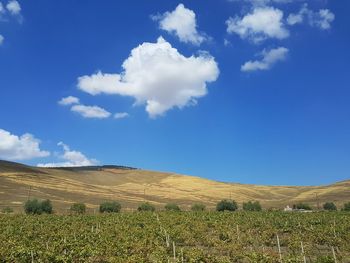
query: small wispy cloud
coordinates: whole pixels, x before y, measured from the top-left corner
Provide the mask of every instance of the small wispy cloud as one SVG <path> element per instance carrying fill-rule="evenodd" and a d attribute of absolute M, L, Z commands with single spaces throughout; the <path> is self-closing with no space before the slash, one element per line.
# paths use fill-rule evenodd
<path fill-rule="evenodd" d="M 239 35 L 243 39 L 247 39 L 257 44 L 269 38 L 282 39 L 289 37 L 289 31 L 285 27 L 283 19 L 283 11 L 279 9 L 271 7 L 255 7 L 251 12 L 242 17 L 236 16 L 235 18 L 231 17 L 226 21 L 227 29 L 228 34 L 235 34 Z"/>
<path fill-rule="evenodd" d="M 129 113 L 125 112 L 121 112 L 119 113 L 115 113 L 114 116 L 115 119 L 121 119 L 126 118 L 130 116 Z"/>
<path fill-rule="evenodd" d="M 14 0 L 11 0 L 7 3 L 6 8 L 12 15 L 19 15 L 21 11 L 21 7 L 18 1 Z"/>
<path fill-rule="evenodd" d="M 63 153 L 58 157 L 64 160 L 63 162 L 44 163 L 40 163 L 36 165 L 39 167 L 71 167 L 86 166 L 90 166 L 100 164 L 98 163 L 100 162 L 95 159 L 91 159 L 87 158 L 84 154 L 79 151 L 73 150 L 70 149 L 70 147 L 62 142 L 59 142 L 57 145 L 62 147 L 63 151 Z"/>
<path fill-rule="evenodd" d="M 294 13 L 290 14 L 287 18 L 287 23 L 290 25 L 294 25 L 303 23 L 305 21 L 311 26 L 317 27 L 323 30 L 326 30 L 331 28 L 331 23 L 334 21 L 335 17 L 334 13 L 333 13 L 328 9 L 321 9 L 318 11 L 313 11 L 309 9 L 307 4 L 305 3 L 301 8 L 298 13 Z"/>
<path fill-rule="evenodd" d="M 111 113 L 104 109 L 98 106 L 88 106 L 80 104 L 79 105 L 75 105 L 71 107 L 71 111 L 75 112 L 79 114 L 85 118 L 95 118 L 102 119 L 107 118 L 111 116 Z"/>
<path fill-rule="evenodd" d="M 191 10 L 187 8 L 183 4 L 179 4 L 174 11 L 170 12 L 165 12 L 164 14 L 160 15 L 151 16 L 152 20 L 159 21 L 159 28 L 177 36 L 181 42 L 194 44 L 195 45 L 199 45 L 203 42 L 209 38 L 203 33 L 200 33 L 197 28 L 196 14 Z"/>
<path fill-rule="evenodd" d="M 65 97 L 58 101 L 58 104 L 63 106 L 67 106 L 72 105 L 70 109 L 73 112 L 77 113 L 83 117 L 86 118 L 92 118 L 103 119 L 111 117 L 111 113 L 103 108 L 95 105 L 96 106 L 90 106 L 81 104 L 79 98 L 72 96 L 67 96 L 69 97 Z"/>
<path fill-rule="evenodd" d="M 69 97 L 65 97 L 58 101 L 58 104 L 65 106 L 66 105 L 79 104 L 80 100 L 79 102 L 79 98 L 72 96 L 67 96 Z"/>
<path fill-rule="evenodd" d="M 278 47 L 280 48 L 272 49 L 267 51 L 265 50 L 261 53 L 262 57 L 262 60 L 248 61 L 241 66 L 241 71 L 247 72 L 250 71 L 263 70 L 267 70 L 271 68 L 274 64 L 285 59 L 289 51 L 287 48 L 283 47 Z"/>

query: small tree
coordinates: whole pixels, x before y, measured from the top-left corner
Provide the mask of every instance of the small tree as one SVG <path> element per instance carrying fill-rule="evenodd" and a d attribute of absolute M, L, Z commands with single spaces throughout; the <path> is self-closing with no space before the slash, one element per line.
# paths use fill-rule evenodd
<path fill-rule="evenodd" d="M 165 205 L 165 210 L 170 211 L 181 211 L 180 207 L 176 204 L 174 203 L 169 203 Z"/>
<path fill-rule="evenodd" d="M 238 207 L 237 203 L 233 200 L 231 201 L 227 200 L 223 200 L 219 202 L 218 201 L 216 208 L 217 211 L 234 211 L 238 209 Z"/>
<path fill-rule="evenodd" d="M 248 211 L 262 211 L 262 208 L 259 202 L 257 201 L 253 202 L 251 201 L 246 202 L 248 203 L 243 203 L 243 210 Z"/>
<path fill-rule="evenodd" d="M 27 200 L 24 206 L 25 213 L 30 214 L 39 214 L 39 215 L 43 213 L 51 214 L 53 212 L 53 208 L 50 200 L 49 199 L 42 201 L 37 200 L 39 199 L 34 199 L 30 200 Z"/>
<path fill-rule="evenodd" d="M 25 213 L 30 214 L 41 214 L 42 212 L 41 208 L 40 203 L 37 199 L 33 199 L 31 200 L 27 200 L 24 206 Z"/>
<path fill-rule="evenodd" d="M 78 214 L 84 214 L 86 211 L 86 205 L 83 203 L 75 203 L 71 205 L 70 210 L 72 212 Z"/>
<path fill-rule="evenodd" d="M 120 212 L 121 208 L 121 205 L 117 202 L 105 202 L 101 204 L 100 203 L 99 211 L 102 213 L 115 213 Z"/>
<path fill-rule="evenodd" d="M 41 205 L 41 209 L 43 213 L 52 214 L 53 210 L 53 208 L 50 200 L 48 199 L 43 201 L 42 201 L 40 205 Z"/>
<path fill-rule="evenodd" d="M 53 210 L 52 205 L 50 200 L 39 201 L 38 199 L 33 199 L 31 200 L 27 200 L 24 206 L 25 213 L 30 214 L 39 214 L 46 213 L 51 214 Z"/>
<path fill-rule="evenodd" d="M 6 207 L 2 209 L 2 213 L 9 214 L 9 213 L 13 213 L 13 209 L 10 207 Z"/>
<path fill-rule="evenodd" d="M 312 210 L 311 206 L 305 203 L 297 203 L 299 204 L 294 204 L 293 207 L 293 209 L 297 209 L 308 210 Z"/>
<path fill-rule="evenodd" d="M 347 202 L 346 204 L 345 202 L 342 210 L 345 211 L 350 211 L 350 202 Z"/>
<path fill-rule="evenodd" d="M 332 202 L 326 202 L 323 206 L 324 210 L 332 211 L 336 211 L 337 209 L 336 205 Z"/>
<path fill-rule="evenodd" d="M 195 203 L 197 204 L 193 204 L 191 208 L 192 211 L 205 211 L 206 207 L 204 204 L 200 203 Z"/>
<path fill-rule="evenodd" d="M 138 208 L 138 211 L 142 212 L 143 211 L 149 211 L 151 212 L 155 211 L 155 207 L 151 204 L 147 202 L 140 204 Z"/>

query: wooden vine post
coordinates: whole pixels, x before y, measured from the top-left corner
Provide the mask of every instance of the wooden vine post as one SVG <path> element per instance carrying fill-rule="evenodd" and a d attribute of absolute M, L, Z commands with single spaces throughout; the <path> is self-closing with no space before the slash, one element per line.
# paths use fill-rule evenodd
<path fill-rule="evenodd" d="M 303 245 L 303 243 L 301 240 L 301 249 L 303 260 L 304 263 L 306 263 L 306 258 Z"/>
<path fill-rule="evenodd" d="M 282 263 L 282 256 L 281 251 L 280 242 L 278 234 L 276 234 L 277 240 L 278 249 L 279 255 L 279 261 Z"/>

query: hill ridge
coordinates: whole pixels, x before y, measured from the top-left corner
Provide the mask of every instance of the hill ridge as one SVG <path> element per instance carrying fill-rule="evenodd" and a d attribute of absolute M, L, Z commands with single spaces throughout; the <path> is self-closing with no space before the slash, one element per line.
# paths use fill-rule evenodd
<path fill-rule="evenodd" d="M 139 203 L 146 201 L 150 202 L 157 206 L 161 206 L 169 202 L 175 202 L 181 205 L 184 209 L 188 209 L 195 202 L 201 202 L 213 208 L 220 199 L 234 199 L 240 203 L 251 200 L 257 200 L 266 208 L 279 208 L 299 202 L 307 202 L 314 206 L 319 205 L 323 202 L 330 201 L 340 204 L 350 200 L 350 180 L 319 186 L 274 186 L 220 182 L 196 176 L 190 176 L 166 172 L 160 172 L 144 170 L 131 167 L 115 165 L 107 165 L 84 167 L 60 167 L 50 168 L 34 167 L 13 162 L 0 161 L 0 206 L 16 206 L 21 207 L 28 198 L 36 197 L 42 199 L 51 199 L 59 210 L 64 210 L 75 202 L 84 202 L 91 208 L 95 208 L 102 202 L 106 200 L 116 200 L 121 202 L 125 208 L 135 209 Z"/>

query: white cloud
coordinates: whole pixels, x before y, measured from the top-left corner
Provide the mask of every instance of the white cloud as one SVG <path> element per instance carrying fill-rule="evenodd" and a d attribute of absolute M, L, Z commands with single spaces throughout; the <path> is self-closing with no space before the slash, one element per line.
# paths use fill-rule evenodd
<path fill-rule="evenodd" d="M 290 14 L 287 19 L 287 23 L 290 25 L 293 25 L 298 24 L 303 22 L 303 17 L 302 15 L 298 13 L 299 14 Z"/>
<path fill-rule="evenodd" d="M 21 8 L 21 7 L 18 1 L 14 0 L 10 0 L 6 6 L 7 10 L 13 15 L 17 15 L 20 14 Z"/>
<path fill-rule="evenodd" d="M 78 104 L 80 105 L 74 105 L 71 107 L 71 111 L 78 113 L 82 116 L 86 118 L 100 118 L 98 119 L 106 118 L 110 117 L 111 113 L 100 107 L 96 106 L 89 106 Z"/>
<path fill-rule="evenodd" d="M 289 25 L 293 25 L 302 23 L 304 21 L 304 17 L 309 15 L 310 11 L 307 4 L 304 4 L 301 8 L 298 13 L 292 14 L 294 13 L 290 14 L 289 15 L 287 18 L 287 22 Z"/>
<path fill-rule="evenodd" d="M 227 33 L 235 33 L 239 35 L 242 39 L 249 39 L 255 43 L 259 43 L 268 38 L 283 39 L 289 37 L 289 31 L 285 27 L 283 21 L 283 12 L 277 8 L 269 7 L 255 7 L 252 12 L 248 14 L 241 18 L 237 16 L 234 18 L 230 17 L 226 22 L 227 26 Z"/>
<path fill-rule="evenodd" d="M 261 3 L 265 2 L 265 4 L 270 3 L 292 3 L 293 1 L 295 2 L 299 0 L 251 0 L 254 2 L 263 2 Z M 304 0 L 300 0 L 298 1 L 302 1 Z"/>
<path fill-rule="evenodd" d="M 208 53 L 202 52 L 196 56 L 186 57 L 181 54 L 160 36 L 156 43 L 144 43 L 133 49 L 130 55 L 124 62 L 122 66 L 124 70 L 121 74 L 106 74 L 99 72 L 90 76 L 86 75 L 78 78 L 78 88 L 93 95 L 103 93 L 134 97 L 137 105 L 146 104 L 146 110 L 150 117 L 156 117 L 175 107 L 182 108 L 187 105 L 195 103 L 197 99 L 207 94 L 206 83 L 215 81 L 220 73 L 216 62 Z"/>
<path fill-rule="evenodd" d="M 0 1 L 0 22 L 2 18 L 2 14 L 3 16 L 5 12 L 5 10 L 2 3 Z M 3 35 L 0 34 L 0 44 L 1 46 L 4 41 L 4 39 Z"/>
<path fill-rule="evenodd" d="M 59 102 L 58 100 L 58 104 L 63 105 L 79 104 L 79 98 L 73 96 L 69 96 L 64 98 L 62 98 Z"/>
<path fill-rule="evenodd" d="M 40 148 L 40 140 L 36 139 L 32 134 L 27 133 L 21 136 L 14 135 L 7 131 L 0 128 L 0 158 L 8 160 L 25 160 L 42 157 L 46 157 L 51 154 L 47 151 L 42 151 Z"/>
<path fill-rule="evenodd" d="M 269 51 L 264 50 L 262 53 L 263 58 L 262 59 L 262 60 L 249 61 L 245 63 L 245 64 L 241 66 L 241 71 L 245 71 L 245 72 L 249 71 L 262 70 L 267 70 L 271 68 L 276 62 L 284 60 L 289 50 L 288 49 L 283 47 L 279 47 L 279 48 L 269 50 Z"/>
<path fill-rule="evenodd" d="M 241 3 L 242 1 L 244 2 L 251 3 L 253 5 L 259 6 L 263 6 L 268 4 L 275 3 L 281 4 L 286 3 L 290 3 L 297 0 L 227 0 L 230 2 L 236 2 Z"/>
<path fill-rule="evenodd" d="M 293 25 L 302 23 L 306 20 L 310 26 L 314 26 L 324 30 L 330 29 L 331 25 L 335 18 L 335 16 L 330 10 L 326 9 L 321 9 L 317 12 L 313 11 L 309 9 L 307 4 L 305 3 L 301 8 L 298 13 L 290 14 L 287 19 L 287 23 L 290 25 Z"/>
<path fill-rule="evenodd" d="M 115 119 L 121 119 L 129 117 L 129 114 L 125 112 L 121 112 L 119 113 L 115 113 L 114 116 Z"/>
<path fill-rule="evenodd" d="M 40 163 L 36 166 L 43 167 L 70 167 L 89 166 L 98 165 L 99 163 L 97 160 L 88 158 L 82 153 L 78 151 L 71 150 L 70 147 L 62 142 L 58 142 L 58 146 L 61 146 L 63 149 L 63 154 L 58 157 L 66 161 L 62 162 L 52 163 Z"/>
<path fill-rule="evenodd" d="M 203 33 L 199 33 L 197 30 L 196 14 L 191 10 L 186 8 L 183 4 L 179 4 L 174 11 L 170 12 L 166 12 L 162 15 L 153 16 L 152 18 L 157 21 L 159 21 L 159 26 L 161 29 L 174 34 L 183 42 L 187 43 L 191 43 L 195 45 L 199 45 L 208 38 Z"/>
<path fill-rule="evenodd" d="M 8 14 L 15 15 L 18 20 L 19 23 L 22 23 L 23 19 L 23 18 L 20 13 L 21 11 L 21 7 L 18 1 L 14 0 L 11 0 L 4 6 L 1 1 L 0 4 L 0 22 L 8 22 Z M 4 41 L 4 36 L 0 34 L 0 45 L 2 45 Z"/>
<path fill-rule="evenodd" d="M 5 9 L 2 3 L 0 1 L 0 17 L 1 19 L 1 15 L 5 13 Z"/>
<path fill-rule="evenodd" d="M 331 23 L 335 18 L 335 16 L 330 10 L 326 9 L 320 9 L 318 13 L 314 13 L 314 16 L 312 20 L 311 21 L 311 25 L 313 25 L 317 26 L 321 29 L 325 30 L 330 28 L 331 27 Z"/>
<path fill-rule="evenodd" d="M 224 41 L 224 46 L 227 46 L 225 47 L 230 46 L 232 45 L 230 41 L 229 40 L 225 38 Z"/>
<path fill-rule="evenodd" d="M 71 111 L 75 112 L 86 118 L 97 118 L 101 119 L 103 118 L 107 118 L 111 116 L 111 113 L 104 109 L 98 106 L 88 106 L 81 104 L 79 98 L 72 96 L 67 96 L 69 97 L 65 97 L 58 101 L 58 104 L 65 106 L 69 105 L 73 105 L 70 107 Z"/>

